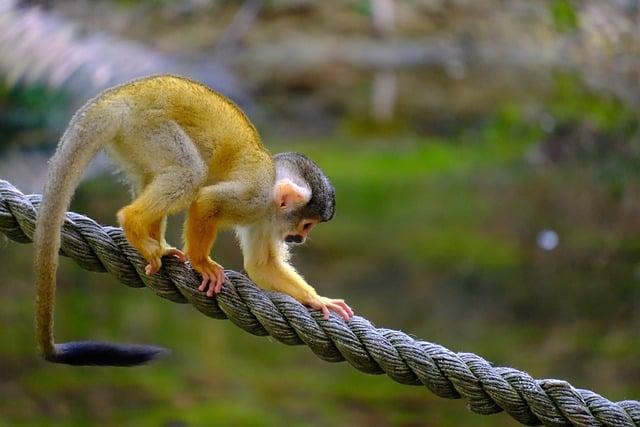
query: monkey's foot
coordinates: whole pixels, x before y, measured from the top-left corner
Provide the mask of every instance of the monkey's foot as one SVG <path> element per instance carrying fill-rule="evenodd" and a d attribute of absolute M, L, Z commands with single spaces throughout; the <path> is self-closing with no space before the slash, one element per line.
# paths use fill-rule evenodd
<path fill-rule="evenodd" d="M 316 296 L 307 303 L 311 307 L 322 311 L 324 320 L 329 320 L 330 311 L 334 311 L 342 318 L 346 321 L 350 319 L 354 314 L 353 310 L 346 304 L 344 300 L 340 299 L 332 299 L 320 296 Z"/>
<path fill-rule="evenodd" d="M 163 246 L 162 252 L 162 256 L 173 256 L 177 258 L 181 263 L 185 263 L 187 259 L 187 258 L 183 251 L 180 250 L 174 247 L 168 246 Z"/>
<path fill-rule="evenodd" d="M 161 257 L 166 256 L 172 256 L 176 257 L 179 261 L 183 263 L 187 262 L 187 256 L 179 249 L 174 248 L 170 246 L 162 246 L 159 252 L 159 255 L 151 255 L 145 258 L 149 263 L 144 269 L 145 275 L 150 276 L 156 274 L 162 265 L 162 261 Z M 156 253 L 159 251 L 155 251 Z"/>
<path fill-rule="evenodd" d="M 158 257 L 156 258 L 148 259 L 149 264 L 145 267 L 145 274 L 148 275 L 152 275 L 159 271 L 162 265 L 161 259 Z"/>
<path fill-rule="evenodd" d="M 216 294 L 220 293 L 226 278 L 223 267 L 211 259 L 207 257 L 205 260 L 198 262 L 191 261 L 192 265 L 202 276 L 202 281 L 198 289 L 200 292 L 206 292 L 207 297 L 213 297 L 214 293 Z"/>

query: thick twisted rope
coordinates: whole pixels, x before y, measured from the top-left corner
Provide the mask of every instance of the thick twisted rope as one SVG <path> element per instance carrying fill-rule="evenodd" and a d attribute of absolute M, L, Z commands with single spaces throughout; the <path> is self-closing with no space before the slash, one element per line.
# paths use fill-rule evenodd
<path fill-rule="evenodd" d="M 334 314 L 324 321 L 320 312 L 308 309 L 289 296 L 261 290 L 246 277 L 234 271 L 226 271 L 228 279 L 218 297 L 209 299 L 196 289 L 201 279 L 189 266 L 169 258 L 164 259 L 164 268 L 154 276 L 144 275 L 145 261 L 127 242 L 120 228 L 101 226 L 91 219 L 75 213 L 68 213 L 62 232 L 62 254 L 72 258 L 84 269 L 111 273 L 129 287 L 148 287 L 161 297 L 180 303 L 189 303 L 208 317 L 230 320 L 245 331 L 258 336 L 270 335 L 281 342 L 290 345 L 305 344 L 321 359 L 331 362 L 347 361 L 358 370 L 372 374 L 385 374 L 401 384 L 426 386 L 430 391 L 443 398 L 466 398 L 468 409 L 480 414 L 492 414 L 504 411 L 524 425 L 575 426 L 640 426 L 640 402 L 631 400 L 612 402 L 589 390 L 577 389 L 565 381 L 553 379 L 536 380 L 524 372 L 508 367 L 496 367 L 479 356 L 471 353 L 455 353 L 437 344 L 414 339 L 403 332 L 375 327 L 363 317 L 355 316 L 347 323 Z M 36 213 L 40 200 L 40 195 L 24 195 L 8 182 L 0 180 L 0 231 L 16 242 L 30 243 L 33 235 Z"/>

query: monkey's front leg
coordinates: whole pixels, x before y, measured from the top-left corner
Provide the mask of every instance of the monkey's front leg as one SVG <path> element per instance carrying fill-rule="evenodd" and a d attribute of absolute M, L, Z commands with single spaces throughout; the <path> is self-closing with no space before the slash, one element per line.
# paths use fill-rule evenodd
<path fill-rule="evenodd" d="M 191 205 L 189 209 L 183 233 L 184 242 L 185 244 L 184 251 L 187 257 L 190 261 L 194 269 L 200 273 L 202 277 L 202 281 L 198 289 L 203 292 L 206 292 L 207 296 L 212 297 L 214 293 L 219 293 L 225 280 L 225 276 L 223 267 L 211 259 L 209 255 L 216 238 L 218 221 L 211 209 L 211 206 L 207 206 L 206 199 L 202 198 L 198 198 Z"/>
<path fill-rule="evenodd" d="M 261 260 L 246 260 L 245 267 L 251 278 L 262 287 L 267 289 L 274 290 L 288 294 L 304 304 L 308 305 L 323 312 L 323 316 L 325 320 L 329 319 L 330 311 L 334 311 L 345 320 L 350 319 L 354 314 L 352 309 L 341 299 L 333 299 L 320 296 L 295 270 L 292 266 L 282 260 L 277 256 L 272 256 Z"/>

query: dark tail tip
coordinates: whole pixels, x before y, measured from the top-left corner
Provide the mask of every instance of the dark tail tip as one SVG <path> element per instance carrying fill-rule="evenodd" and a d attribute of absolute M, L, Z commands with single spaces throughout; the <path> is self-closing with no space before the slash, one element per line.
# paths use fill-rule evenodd
<path fill-rule="evenodd" d="M 55 353 L 51 356 L 47 357 L 47 360 L 54 363 L 82 366 L 134 366 L 144 364 L 158 358 L 163 357 L 169 354 L 168 350 L 161 347 L 146 345 L 128 345 L 105 342 L 89 341 L 74 342 L 55 344 Z"/>

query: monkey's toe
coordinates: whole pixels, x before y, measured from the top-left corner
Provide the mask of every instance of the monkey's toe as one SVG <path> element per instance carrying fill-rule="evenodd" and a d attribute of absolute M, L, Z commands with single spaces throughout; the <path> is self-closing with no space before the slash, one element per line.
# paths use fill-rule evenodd
<path fill-rule="evenodd" d="M 145 267 L 145 274 L 150 276 L 158 272 L 160 269 L 162 265 L 160 258 L 156 258 L 149 260 L 149 264 Z"/>
<path fill-rule="evenodd" d="M 183 251 L 173 247 L 168 247 L 163 249 L 163 256 L 173 256 L 178 259 L 181 263 L 185 263 L 187 259 L 187 258 Z"/>
<path fill-rule="evenodd" d="M 160 268 L 155 267 L 151 264 L 147 264 L 145 268 L 145 274 L 149 276 L 150 276 L 156 273 L 159 269 Z"/>

